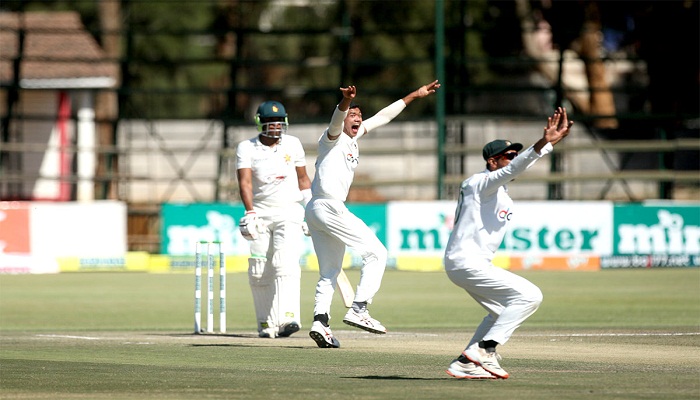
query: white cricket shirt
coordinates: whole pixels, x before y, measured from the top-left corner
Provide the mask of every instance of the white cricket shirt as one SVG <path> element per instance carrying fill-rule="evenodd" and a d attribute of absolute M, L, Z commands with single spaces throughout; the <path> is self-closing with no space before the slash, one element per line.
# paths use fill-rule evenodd
<path fill-rule="evenodd" d="M 537 154 L 532 146 L 518 155 L 509 165 L 494 171 L 485 170 L 472 176 L 464 181 L 461 186 L 460 196 L 455 214 L 455 223 L 446 247 L 445 258 L 445 270 L 465 269 L 484 266 L 490 264 L 506 233 L 506 227 L 513 214 L 513 202 L 508 193 L 506 184 L 514 179 L 532 165 L 540 158 L 552 150 L 552 145 L 548 143 L 542 150 L 541 154 Z"/>
<path fill-rule="evenodd" d="M 354 176 L 354 171 L 359 163 L 359 147 L 357 141 L 365 134 L 388 123 L 404 110 L 406 106 L 404 100 L 400 99 L 381 110 L 373 116 L 363 121 L 356 136 L 352 138 L 343 132 L 343 123 L 349 111 L 341 111 L 336 107 L 329 126 L 319 140 L 319 153 L 315 164 L 316 172 L 311 189 L 313 197 L 336 199 L 344 202 L 347 198 Z M 331 136 L 339 136 L 335 141 L 328 138 L 329 131 Z"/>
<path fill-rule="evenodd" d="M 319 139 L 318 155 L 315 166 L 316 170 L 311 189 L 313 197 L 336 199 L 344 202 L 348 196 L 349 190 L 354 178 L 354 171 L 359 163 L 359 149 L 357 141 L 366 132 L 362 127 L 354 139 L 342 132 L 343 121 L 347 115 L 347 111 L 343 112 L 336 107 L 330 125 Z M 337 139 L 331 141 L 328 137 L 329 130 L 333 136 L 340 135 Z"/>
<path fill-rule="evenodd" d="M 299 139 L 293 136 L 282 134 L 280 140 L 275 146 L 271 147 L 264 145 L 257 136 L 239 143 L 236 150 L 237 158 L 237 169 L 248 168 L 252 169 L 252 181 L 253 201 L 255 207 L 273 207 L 303 200 L 299 189 L 296 167 L 301 167 L 306 165 L 304 149 Z"/>

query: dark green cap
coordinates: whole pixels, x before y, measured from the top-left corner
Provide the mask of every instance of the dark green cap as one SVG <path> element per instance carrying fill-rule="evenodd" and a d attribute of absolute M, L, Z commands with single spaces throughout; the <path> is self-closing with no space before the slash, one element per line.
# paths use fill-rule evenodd
<path fill-rule="evenodd" d="M 498 139 L 500 140 L 495 140 L 485 145 L 482 153 L 484 160 L 488 160 L 490 158 L 506 152 L 510 150 L 514 150 L 519 152 L 523 147 L 523 145 L 519 143 L 512 143 L 511 141 Z"/>

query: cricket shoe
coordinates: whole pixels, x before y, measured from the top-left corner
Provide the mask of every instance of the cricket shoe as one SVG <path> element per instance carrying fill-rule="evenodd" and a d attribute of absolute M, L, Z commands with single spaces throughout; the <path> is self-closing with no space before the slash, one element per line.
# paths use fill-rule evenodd
<path fill-rule="evenodd" d="M 498 356 L 496 352 L 489 352 L 485 349 L 478 346 L 478 343 L 475 343 L 465 349 L 462 354 L 470 361 L 480 366 L 485 370 L 497 377 L 503 379 L 507 379 L 510 375 L 499 365 Z"/>
<path fill-rule="evenodd" d="M 338 340 L 334 337 L 330 328 L 325 326 L 319 321 L 314 321 L 310 330 L 309 335 L 316 343 L 320 348 L 339 348 L 340 344 Z"/>
<path fill-rule="evenodd" d="M 359 313 L 350 308 L 346 314 L 343 320 L 344 323 L 364 330 L 372 333 L 379 334 L 386 334 L 386 329 L 380 322 L 375 319 L 371 317 L 368 311 L 366 311 Z"/>
<path fill-rule="evenodd" d="M 297 332 L 300 330 L 300 326 L 297 322 L 293 321 L 285 323 L 279 326 L 278 333 L 278 337 L 288 337 Z"/>
<path fill-rule="evenodd" d="M 259 337 L 262 338 L 276 338 L 278 334 L 278 332 L 277 328 L 264 328 L 259 331 Z"/>
<path fill-rule="evenodd" d="M 460 361 L 456 359 L 452 361 L 449 367 L 446 371 L 447 374 L 455 378 L 462 379 L 496 379 L 496 377 L 484 369 L 480 366 L 472 362 L 464 363 L 460 362 Z"/>

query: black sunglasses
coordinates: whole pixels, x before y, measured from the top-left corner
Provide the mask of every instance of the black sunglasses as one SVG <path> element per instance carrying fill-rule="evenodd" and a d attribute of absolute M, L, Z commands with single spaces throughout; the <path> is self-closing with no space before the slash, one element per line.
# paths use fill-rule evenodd
<path fill-rule="evenodd" d="M 518 156 L 518 152 L 508 152 L 510 153 L 505 153 L 498 156 L 496 157 L 499 158 L 506 158 L 510 160 L 512 160 Z"/>

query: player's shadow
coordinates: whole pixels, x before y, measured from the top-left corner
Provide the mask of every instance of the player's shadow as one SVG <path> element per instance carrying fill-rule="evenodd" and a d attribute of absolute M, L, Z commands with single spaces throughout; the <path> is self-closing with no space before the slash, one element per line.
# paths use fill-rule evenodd
<path fill-rule="evenodd" d="M 346 379 L 355 379 L 378 380 L 416 380 L 423 381 L 444 380 L 440 378 L 432 378 L 410 377 L 392 375 L 388 376 L 369 375 L 367 376 L 343 377 Z"/>
<path fill-rule="evenodd" d="M 187 345 L 191 347 L 220 347 L 243 348 L 260 348 L 264 347 L 277 348 L 300 349 L 304 349 L 308 346 L 294 345 L 289 345 L 294 342 L 285 342 L 285 340 L 280 340 L 278 345 L 271 345 L 269 344 L 261 345 L 242 343 L 194 343 Z M 251 339 L 259 339 L 258 334 L 254 334 L 214 333 L 216 334 L 206 333 L 199 334 L 193 333 L 181 334 L 166 334 L 162 336 L 179 337 L 190 337 L 213 338 L 228 338 Z"/>
<path fill-rule="evenodd" d="M 199 334 L 195 333 L 175 333 L 161 334 L 162 336 L 179 337 L 185 337 L 218 338 L 258 338 L 258 334 L 245 334 L 223 333 L 203 333 L 205 332 Z"/>
<path fill-rule="evenodd" d="M 286 346 L 282 345 L 276 346 L 260 346 L 252 344 L 245 344 L 222 343 L 218 344 L 190 344 L 189 347 L 219 347 L 242 348 L 265 348 L 263 347 L 271 348 L 275 348 L 282 349 L 280 348 L 289 349 L 305 349 L 305 346 Z"/>

